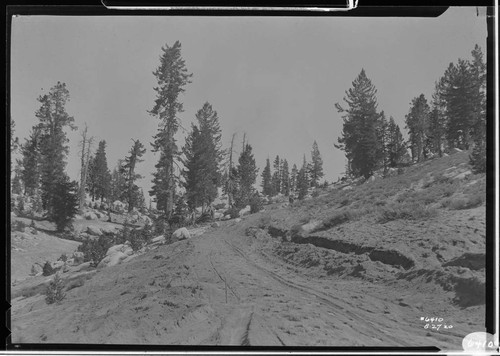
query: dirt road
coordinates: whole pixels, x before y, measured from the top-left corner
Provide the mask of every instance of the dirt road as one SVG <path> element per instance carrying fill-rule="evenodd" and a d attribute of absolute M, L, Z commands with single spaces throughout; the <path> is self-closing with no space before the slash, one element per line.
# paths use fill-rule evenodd
<path fill-rule="evenodd" d="M 83 285 L 68 291 L 66 299 L 59 305 L 46 305 L 41 295 L 13 300 L 12 314 L 13 342 L 150 344 L 308 346 L 433 346 L 451 350 L 460 350 L 462 337 L 469 332 L 457 328 L 438 331 L 425 330 L 420 319 L 429 306 L 407 304 L 407 300 L 412 297 L 412 292 L 366 282 L 361 280 L 336 280 L 334 276 L 330 278 L 312 278 L 301 274 L 299 270 L 275 258 L 264 250 L 266 245 L 251 237 L 245 236 L 244 229 L 231 221 L 220 227 L 211 229 L 201 236 L 161 247 L 138 257 L 126 264 L 101 270 Z"/>

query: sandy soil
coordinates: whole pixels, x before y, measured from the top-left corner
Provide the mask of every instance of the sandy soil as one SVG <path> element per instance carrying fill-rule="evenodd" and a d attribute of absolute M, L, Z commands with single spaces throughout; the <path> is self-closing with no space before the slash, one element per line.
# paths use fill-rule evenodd
<path fill-rule="evenodd" d="M 268 246 L 275 238 L 264 236 L 247 236 L 245 229 L 258 223 L 259 216 L 251 216 L 239 224 L 229 221 L 195 238 L 160 247 L 136 258 L 129 263 L 100 270 L 82 286 L 69 290 L 61 304 L 46 305 L 42 295 L 13 299 L 12 319 L 13 343 L 71 343 L 231 345 L 344 346 L 436 346 L 450 350 L 460 350 L 463 337 L 470 332 L 485 330 L 481 326 L 481 318 L 484 314 L 484 305 L 461 309 L 449 303 L 450 296 L 443 292 L 425 293 L 409 286 L 390 285 L 356 278 L 347 279 L 336 276 L 304 274 L 302 267 L 292 265 L 272 254 Z M 454 328 L 435 330 L 425 329 L 420 317 L 443 317 L 445 323 Z"/>

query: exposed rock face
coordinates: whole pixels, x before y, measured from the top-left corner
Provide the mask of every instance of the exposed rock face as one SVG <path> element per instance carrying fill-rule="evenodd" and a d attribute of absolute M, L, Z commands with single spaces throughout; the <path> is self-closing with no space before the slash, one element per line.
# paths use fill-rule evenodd
<path fill-rule="evenodd" d="M 251 211 L 251 209 L 250 205 L 247 205 L 245 208 L 240 210 L 239 212 L 239 216 L 242 217 L 246 215 L 249 215 Z"/>
<path fill-rule="evenodd" d="M 84 215 L 85 219 L 88 220 L 97 220 L 98 218 L 96 214 L 92 212 L 86 212 Z"/>
<path fill-rule="evenodd" d="M 173 238 L 179 240 L 190 239 L 191 237 L 191 235 L 187 229 L 188 228 L 183 227 L 178 229 L 172 234 L 172 236 Z"/>
<path fill-rule="evenodd" d="M 133 250 L 129 245 L 125 244 L 121 244 L 119 245 L 115 245 L 109 248 L 104 259 L 98 264 L 97 268 L 101 268 L 113 266 L 120 264 L 124 260 L 129 256 L 133 254 Z"/>
<path fill-rule="evenodd" d="M 102 231 L 99 227 L 95 226 L 88 226 L 87 228 L 87 232 L 89 235 L 96 236 L 100 236 L 102 235 Z"/>

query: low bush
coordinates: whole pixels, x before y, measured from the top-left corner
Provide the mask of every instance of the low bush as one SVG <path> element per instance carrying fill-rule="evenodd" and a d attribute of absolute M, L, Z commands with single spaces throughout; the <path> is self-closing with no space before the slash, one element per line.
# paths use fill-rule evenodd
<path fill-rule="evenodd" d="M 235 206 L 233 206 L 224 213 L 224 215 L 230 215 L 230 216 L 232 219 L 240 217 L 239 216 L 239 209 Z"/>
<path fill-rule="evenodd" d="M 263 206 L 263 204 L 262 199 L 258 196 L 253 196 L 250 200 L 249 204 L 250 206 L 250 213 L 253 214 L 258 212 L 262 210 Z"/>
<path fill-rule="evenodd" d="M 50 263 L 51 262 L 46 261 L 46 262 L 43 267 L 43 276 L 49 276 L 55 273 L 55 271 L 52 267 Z"/>
<path fill-rule="evenodd" d="M 57 273 L 54 278 L 49 284 L 47 287 L 46 292 L 46 299 L 45 299 L 47 304 L 60 303 L 65 297 L 66 296 L 64 290 L 64 281 L 60 277 L 58 273 Z"/>
<path fill-rule="evenodd" d="M 261 217 L 259 222 L 258 227 L 262 229 L 267 229 L 271 223 L 271 216 L 267 214 Z"/>
<path fill-rule="evenodd" d="M 484 195 L 476 195 L 474 196 L 467 196 L 447 199 L 443 202 L 443 206 L 447 207 L 451 210 L 462 210 L 471 209 L 479 206 L 483 204 L 484 200 Z"/>
<path fill-rule="evenodd" d="M 380 209 L 379 208 L 377 221 L 380 223 L 385 223 L 390 221 L 402 219 L 403 220 L 425 220 L 433 217 L 437 215 L 437 209 L 429 207 L 419 203 L 400 203 L 398 204 L 393 204 L 389 206 L 385 206 Z"/>
<path fill-rule="evenodd" d="M 79 246 L 77 250 L 83 252 L 84 256 L 84 261 L 86 262 L 90 261 L 92 267 L 96 267 L 99 263 L 106 255 L 108 249 L 114 244 L 114 240 L 108 236 L 104 235 L 94 240 L 90 239 L 86 240 Z"/>
<path fill-rule="evenodd" d="M 11 230 L 13 231 L 17 231 L 24 232 L 24 229 L 29 226 L 21 220 L 15 220 L 11 225 Z"/>

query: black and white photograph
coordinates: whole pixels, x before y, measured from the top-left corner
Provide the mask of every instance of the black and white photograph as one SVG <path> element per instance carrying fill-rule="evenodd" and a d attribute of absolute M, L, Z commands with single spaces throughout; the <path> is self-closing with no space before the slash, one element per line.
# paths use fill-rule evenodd
<path fill-rule="evenodd" d="M 179 347 L 230 347 L 298 348 L 372 347 L 431 348 L 443 351 L 498 350 L 498 337 L 487 331 L 487 254 L 492 253 L 487 218 L 489 159 L 488 84 L 494 75 L 489 70 L 488 8 L 450 6 L 435 16 L 165 16 L 68 14 L 18 14 L 10 18 L 8 118 L 6 124 L 10 136 L 9 221 L 7 228 L 10 292 L 10 343 L 21 346 L 44 344 Z"/>

